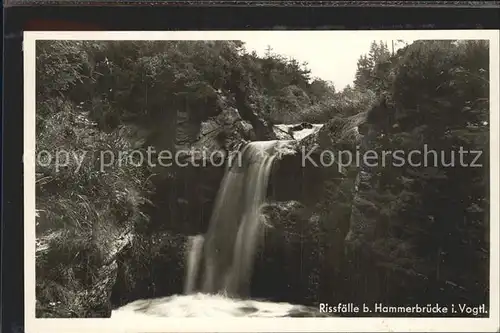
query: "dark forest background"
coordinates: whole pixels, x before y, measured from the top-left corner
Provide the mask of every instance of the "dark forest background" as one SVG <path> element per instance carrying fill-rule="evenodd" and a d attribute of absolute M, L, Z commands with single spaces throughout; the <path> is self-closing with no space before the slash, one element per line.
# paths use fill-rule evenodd
<path fill-rule="evenodd" d="M 436 302 L 489 303 L 489 47 L 487 41 L 416 41 L 393 52 L 385 43 L 374 41 L 366 54 L 360 57 L 354 83 L 339 92 L 331 83 L 311 76 L 306 64 L 274 53 L 270 47 L 264 57 L 246 51 L 241 41 L 37 41 L 36 151 L 89 151 L 80 170 L 74 160 L 57 172 L 53 164 L 36 165 L 37 217 L 37 317 L 107 317 L 112 308 L 135 299 L 182 293 L 185 265 L 186 236 L 204 232 L 224 168 L 160 168 L 126 163 L 99 170 L 99 151 L 146 150 L 148 146 L 172 150 L 201 145 L 229 152 L 236 142 L 280 138 L 273 124 L 325 123 L 319 134 L 310 139 L 326 149 L 354 149 L 357 145 L 366 150 L 421 150 L 424 144 L 437 151 L 482 150 L 481 168 L 453 167 L 352 167 L 342 171 L 296 171 L 294 159 L 281 161 L 271 180 L 270 202 L 263 213 L 271 228 L 260 251 L 253 280 L 253 296 L 303 304 L 380 301 L 389 304 L 407 304 Z M 361 136 L 344 135 L 355 124 Z M 291 175 L 298 175 L 297 187 L 289 188 Z"/>

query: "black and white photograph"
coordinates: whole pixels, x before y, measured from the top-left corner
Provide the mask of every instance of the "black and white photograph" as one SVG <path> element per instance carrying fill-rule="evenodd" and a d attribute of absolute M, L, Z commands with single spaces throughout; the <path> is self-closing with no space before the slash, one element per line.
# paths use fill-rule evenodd
<path fill-rule="evenodd" d="M 26 327 L 41 332 L 109 332 L 366 331 L 495 331 L 499 329 L 499 210 L 498 206 L 499 138 L 499 32 L 492 30 L 323 31 L 32 32 L 25 33 L 25 139 L 24 146 Z"/>

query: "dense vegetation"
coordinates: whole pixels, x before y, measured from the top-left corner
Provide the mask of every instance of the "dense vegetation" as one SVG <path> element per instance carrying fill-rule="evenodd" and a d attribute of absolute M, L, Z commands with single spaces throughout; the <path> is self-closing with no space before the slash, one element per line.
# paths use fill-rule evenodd
<path fill-rule="evenodd" d="M 487 41 L 418 41 L 392 55 L 386 51 L 381 61 L 376 62 L 371 71 L 365 71 L 366 59 L 361 58 L 356 85 L 370 88 L 383 98 L 373 106 L 367 117 L 368 131 L 373 131 L 369 143 L 370 149 L 409 152 L 420 151 L 422 155 L 413 155 L 411 164 L 392 166 L 389 160 L 386 167 L 366 168 L 372 177 L 361 184 L 358 194 L 363 207 L 365 218 L 374 222 L 372 231 L 363 226 L 357 233 L 363 235 L 361 247 L 367 252 L 366 259 L 378 267 L 372 269 L 378 276 L 370 281 L 369 285 L 378 290 L 377 298 L 404 303 L 435 301 L 443 303 L 465 301 L 479 304 L 488 303 L 489 275 L 489 126 L 489 54 Z M 471 151 L 460 160 L 459 150 Z M 478 159 L 472 151 L 482 151 Z M 425 151 L 436 151 L 425 156 Z"/>
<path fill-rule="evenodd" d="M 110 307 L 108 300 L 113 287 L 113 302 L 165 294 L 182 289 L 183 257 L 178 250 L 184 246 L 185 236 L 168 230 L 178 215 L 170 214 L 158 223 L 153 212 L 160 188 L 168 188 L 168 206 L 176 206 L 181 174 L 174 168 L 157 168 L 134 160 L 134 156 L 120 156 L 129 163 L 118 164 L 118 152 L 148 149 L 173 149 L 192 144 L 199 139 L 201 125 L 230 108 L 236 108 L 243 119 L 254 127 L 254 139 L 270 138 L 272 124 L 305 122 L 333 124 L 326 129 L 333 131 L 336 122 L 366 119 L 360 130 L 365 136 L 361 149 L 411 151 L 427 145 L 429 150 L 446 151 L 446 164 L 453 149 L 457 165 L 459 148 L 484 151 L 478 161 L 483 167 L 442 166 L 414 167 L 360 167 L 369 177 L 360 180 L 356 191 L 352 189 L 358 170 L 348 174 L 343 182 L 331 181 L 313 207 L 319 214 L 324 226 L 322 239 L 336 239 L 335 287 L 325 287 L 331 299 L 362 300 L 367 298 L 402 303 L 440 299 L 487 303 L 489 246 L 489 177 L 488 158 L 489 136 L 489 50 L 487 41 L 417 41 L 393 53 L 383 44 L 374 42 L 367 55 L 360 57 L 354 85 L 337 92 L 330 82 L 312 78 L 306 64 L 274 54 L 270 48 L 264 57 L 246 52 L 241 41 L 37 41 L 37 153 L 68 151 L 66 165 L 57 170 L 54 164 L 39 162 L 36 167 L 37 213 L 37 313 L 41 316 L 108 316 Z M 346 255 L 341 247 L 348 228 L 349 232 Z M 76 158 L 86 152 L 80 169 Z M 105 156 L 108 160 L 105 169 L 100 166 Z M 475 155 L 466 155 L 466 160 L 471 163 Z M 110 161 L 111 151 L 117 160 Z M 169 268 L 160 272 L 162 265 Z"/>

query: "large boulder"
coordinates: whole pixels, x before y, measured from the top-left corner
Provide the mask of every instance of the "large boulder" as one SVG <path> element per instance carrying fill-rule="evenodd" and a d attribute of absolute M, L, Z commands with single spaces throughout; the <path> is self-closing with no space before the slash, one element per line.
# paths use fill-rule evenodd
<path fill-rule="evenodd" d="M 186 270 L 185 270 L 187 243 L 187 237 L 179 234 L 175 235 L 167 232 L 155 232 L 148 234 L 137 234 L 133 241 L 117 258 L 117 278 L 112 290 L 111 299 L 113 307 L 117 307 L 138 299 L 160 297 L 175 294 L 179 294 L 183 292 Z"/>

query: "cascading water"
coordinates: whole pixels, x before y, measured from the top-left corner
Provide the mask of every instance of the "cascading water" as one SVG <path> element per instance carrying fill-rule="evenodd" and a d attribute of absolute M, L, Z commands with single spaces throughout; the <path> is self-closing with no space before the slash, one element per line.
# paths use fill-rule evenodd
<path fill-rule="evenodd" d="M 200 235 L 192 236 L 188 237 L 187 266 L 186 278 L 185 282 L 184 293 L 188 294 L 193 292 L 197 280 L 199 267 L 199 263 L 201 258 L 204 240 L 204 236 Z"/>
<path fill-rule="evenodd" d="M 202 289 L 204 293 L 222 293 L 234 296 L 246 296 L 248 292 L 255 252 L 257 247 L 260 228 L 260 209 L 265 199 L 270 171 L 278 152 L 278 147 L 284 141 L 260 141 L 247 144 L 239 154 L 238 161 L 231 160 L 219 190 L 209 228 L 206 235 L 205 258 L 205 274 Z"/>

